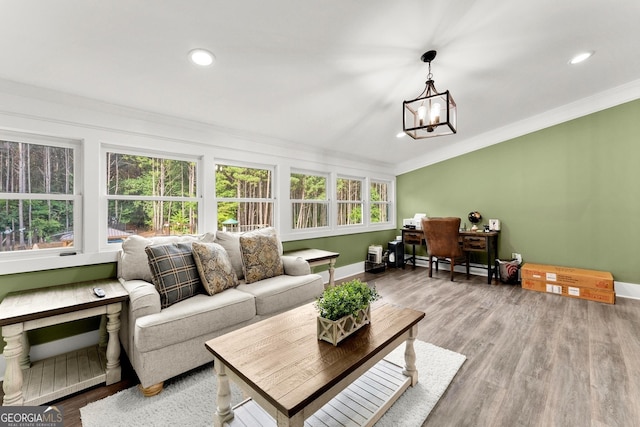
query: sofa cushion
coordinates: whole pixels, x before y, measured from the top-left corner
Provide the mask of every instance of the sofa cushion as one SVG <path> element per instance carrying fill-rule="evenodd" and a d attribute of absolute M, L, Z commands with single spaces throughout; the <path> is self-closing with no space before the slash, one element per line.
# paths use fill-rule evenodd
<path fill-rule="evenodd" d="M 234 233 L 219 231 L 216 234 L 215 244 L 217 243 L 223 247 L 227 253 L 238 279 L 243 279 L 244 275 L 241 256 L 239 239 L 240 235 L 239 233 Z"/>
<path fill-rule="evenodd" d="M 248 232 L 240 235 L 240 248 L 242 259 L 245 280 L 247 284 L 284 274 L 284 269 L 280 249 L 281 245 L 275 229 L 270 227 Z"/>
<path fill-rule="evenodd" d="M 122 244 L 118 264 L 118 277 L 127 280 L 132 280 L 139 279 L 152 283 L 152 275 L 148 263 L 148 258 L 145 249 L 148 245 L 198 241 L 201 242 L 213 242 L 215 237 L 215 233 L 206 233 L 201 236 L 193 236 L 189 235 L 179 236 L 157 236 L 149 238 L 136 235 L 129 236 Z"/>
<path fill-rule="evenodd" d="M 227 288 L 236 286 L 238 282 L 237 276 L 226 251 L 221 245 L 214 243 L 202 243 L 194 242 L 192 245 L 192 252 L 202 283 L 207 294 L 212 295 L 221 292 Z"/>
<path fill-rule="evenodd" d="M 254 295 L 256 300 L 256 311 L 258 315 L 268 315 L 284 311 L 314 300 L 321 295 L 324 289 L 323 281 L 321 276 L 317 274 L 307 274 L 309 275 L 296 276 L 283 275 L 262 280 L 258 282 L 250 284 L 239 284 L 236 289 Z"/>
<path fill-rule="evenodd" d="M 151 351 L 211 333 L 252 319 L 257 314 L 253 295 L 232 288 L 211 296 L 200 294 L 186 300 L 178 302 L 156 314 L 150 315 L 137 319 L 135 329 L 135 340 L 138 352 L 144 352 Z M 174 357 L 181 357 L 177 353 Z M 204 341 L 200 344 L 204 347 Z"/>
<path fill-rule="evenodd" d="M 145 251 L 148 256 L 148 263 L 152 273 L 152 281 L 157 290 L 160 295 L 161 305 L 163 309 L 168 307 L 175 303 L 195 295 L 202 289 L 202 285 L 192 253 L 191 243 L 169 243 L 171 244 L 146 246 Z"/>

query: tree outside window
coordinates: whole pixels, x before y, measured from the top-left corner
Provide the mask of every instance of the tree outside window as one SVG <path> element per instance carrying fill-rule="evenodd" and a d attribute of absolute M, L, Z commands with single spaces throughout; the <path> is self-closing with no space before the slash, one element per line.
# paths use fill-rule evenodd
<path fill-rule="evenodd" d="M 329 203 L 327 197 L 327 176 L 301 173 L 291 173 L 290 178 L 290 198 L 292 209 L 292 229 L 304 229 L 324 227 L 328 227 L 328 209 Z"/>
<path fill-rule="evenodd" d="M 339 226 L 346 225 L 354 225 L 363 223 L 362 213 L 363 209 L 362 195 L 363 179 L 338 178 L 336 187 L 337 193 L 337 200 L 338 214 L 337 223 Z"/>
<path fill-rule="evenodd" d="M 57 248 L 74 248 L 74 207 L 81 200 L 79 195 L 74 194 L 74 148 L 70 142 L 66 144 L 45 144 L 0 139 L 0 251 L 5 252 Z"/>
<path fill-rule="evenodd" d="M 238 231 L 246 231 L 269 226 L 273 226 L 275 200 L 273 196 L 273 168 L 256 168 L 239 166 L 227 164 L 216 164 L 216 183 L 217 221 L 219 230 Z"/>
<path fill-rule="evenodd" d="M 198 227 L 197 162 L 114 152 L 106 152 L 106 160 L 108 213 L 107 236 L 109 243 L 116 243 L 133 234 L 147 236 L 197 233 Z"/>
<path fill-rule="evenodd" d="M 370 185 L 370 223 L 374 224 L 390 222 L 390 203 L 389 182 L 371 180 Z"/>

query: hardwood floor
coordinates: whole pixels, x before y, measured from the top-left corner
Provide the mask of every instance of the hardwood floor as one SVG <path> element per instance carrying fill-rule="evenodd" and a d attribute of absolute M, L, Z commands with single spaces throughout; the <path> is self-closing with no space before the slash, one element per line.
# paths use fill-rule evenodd
<path fill-rule="evenodd" d="M 428 279 L 426 268 L 402 270 L 391 269 L 381 274 L 364 274 L 359 276 L 371 284 L 375 284 L 384 301 L 425 311 L 426 317 L 419 324 L 418 338 L 465 355 L 467 360 L 424 424 L 428 426 L 539 426 L 581 427 L 632 426 L 640 424 L 640 301 L 619 298 L 614 306 L 525 290 L 513 285 L 487 285 L 485 277 L 473 276 L 468 282 L 463 274 L 457 274 L 454 282 L 450 282 L 446 271 L 434 272 L 434 279 Z M 80 426 L 79 407 L 136 384 L 137 379 L 130 369 L 124 368 L 122 382 L 108 387 L 98 387 L 57 402 L 64 407 L 65 425 Z"/>

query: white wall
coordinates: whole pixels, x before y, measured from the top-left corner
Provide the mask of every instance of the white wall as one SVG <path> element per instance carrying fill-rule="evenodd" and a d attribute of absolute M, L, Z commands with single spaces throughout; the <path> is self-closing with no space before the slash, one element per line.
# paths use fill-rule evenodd
<path fill-rule="evenodd" d="M 83 169 L 83 225 L 85 231 L 81 251 L 75 256 L 42 258 L 37 261 L 0 258 L 0 274 L 6 274 L 115 261 L 116 245 L 105 246 L 106 239 L 96 231 L 106 227 L 105 200 L 101 190 L 104 185 L 100 170 L 104 145 L 139 148 L 180 155 L 197 156 L 203 163 L 199 187 L 203 191 L 202 198 L 205 214 L 200 225 L 200 232 L 215 230 L 216 226 L 214 198 L 214 167 L 206 167 L 219 160 L 240 161 L 258 165 L 276 165 L 276 179 L 280 185 L 275 190 L 276 199 L 284 200 L 288 199 L 288 181 L 291 168 L 327 173 L 333 180 L 338 174 L 387 180 L 395 187 L 395 177 L 392 165 L 381 163 L 364 163 L 356 159 L 340 158 L 329 152 L 278 140 L 263 135 L 249 134 L 173 117 L 169 117 L 12 82 L 0 79 L 0 130 L 15 131 L 63 138 L 80 141 Z M 274 221 L 280 231 L 283 241 L 343 234 L 350 230 L 334 228 L 320 232 L 294 233 L 290 231 L 290 214 L 283 204 Z M 350 232 L 361 232 L 396 228 L 395 214 L 389 224 L 354 227 Z"/>

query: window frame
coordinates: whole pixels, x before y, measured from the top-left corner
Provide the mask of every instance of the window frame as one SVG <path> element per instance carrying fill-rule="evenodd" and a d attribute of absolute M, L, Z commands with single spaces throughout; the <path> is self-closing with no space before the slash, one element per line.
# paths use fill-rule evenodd
<path fill-rule="evenodd" d="M 19 200 L 36 200 L 69 201 L 73 202 L 73 221 L 72 232 L 74 237 L 72 246 L 65 247 L 11 251 L 0 251 L 0 261 L 23 261 L 27 263 L 31 260 L 45 257 L 58 256 L 62 254 L 74 254 L 83 252 L 84 247 L 83 200 L 82 191 L 84 183 L 81 164 L 83 154 L 81 141 L 75 139 L 58 137 L 41 134 L 0 129 L 0 140 L 9 142 L 48 146 L 59 148 L 67 148 L 73 150 L 73 191 L 69 194 L 47 193 L 12 193 L 0 192 L 0 199 Z"/>
<path fill-rule="evenodd" d="M 214 182 L 213 183 L 215 197 L 214 198 L 214 218 L 215 216 L 214 226 L 216 231 L 222 231 L 218 229 L 218 219 L 219 203 L 247 203 L 252 202 L 267 203 L 271 203 L 272 207 L 272 216 L 271 218 L 272 224 L 268 225 L 278 229 L 280 222 L 278 199 L 276 192 L 278 188 L 278 167 L 274 164 L 267 164 L 236 161 L 221 158 L 215 160 L 213 167 Z M 270 190 L 271 198 L 224 197 L 220 197 L 217 193 L 217 171 L 219 166 L 224 166 L 244 168 L 268 170 L 271 174 Z M 237 230 L 240 231 L 248 231 L 246 230 Z"/>
<path fill-rule="evenodd" d="M 289 173 L 288 185 L 289 203 L 289 208 L 290 212 L 293 216 L 294 203 L 304 203 L 324 205 L 326 206 L 327 224 L 324 226 L 313 227 L 295 228 L 293 225 L 293 217 L 292 217 L 288 228 L 294 233 L 327 230 L 331 228 L 333 218 L 331 206 L 331 200 L 329 196 L 331 192 L 331 178 L 329 173 L 326 173 L 301 169 L 291 169 Z M 291 199 L 291 176 L 294 174 L 298 174 L 308 176 L 320 177 L 325 179 L 325 199 Z"/>
<path fill-rule="evenodd" d="M 395 221 L 395 217 L 393 209 L 394 205 L 393 201 L 394 199 L 394 195 L 393 191 L 394 189 L 392 181 L 387 179 L 369 178 L 367 188 L 367 195 L 368 205 L 367 209 L 368 213 L 368 224 L 374 227 L 387 225 L 391 224 Z M 372 195 L 371 188 L 374 183 L 387 184 L 387 195 L 388 197 L 386 201 L 372 201 Z M 383 205 L 387 207 L 388 215 L 388 221 L 374 222 L 372 220 L 373 205 Z"/>
<path fill-rule="evenodd" d="M 367 191 L 367 182 L 366 178 L 343 174 L 337 174 L 336 177 L 334 186 L 335 202 L 335 225 L 337 230 L 355 227 L 366 227 L 367 223 L 366 209 Z M 339 200 L 338 195 L 338 184 L 341 179 L 346 180 L 356 181 L 360 182 L 360 200 Z M 339 219 L 340 205 L 344 204 L 359 204 L 361 211 L 361 220 L 359 223 L 351 224 L 339 224 Z"/>
<path fill-rule="evenodd" d="M 123 145 L 112 143 L 102 143 L 100 150 L 100 181 L 101 199 L 99 217 L 99 248 L 101 253 L 119 249 L 121 244 L 108 242 L 108 220 L 109 204 L 111 200 L 132 201 L 143 201 L 147 202 L 160 201 L 193 202 L 197 203 L 197 210 L 196 233 L 203 233 L 202 227 L 204 214 L 203 191 L 203 155 L 190 155 L 168 151 L 162 151 L 150 149 L 138 148 L 133 149 Z M 195 197 L 181 196 L 158 196 L 136 195 L 114 195 L 108 194 L 107 170 L 107 153 L 111 153 L 188 162 L 194 162 L 196 166 L 196 193 Z"/>

